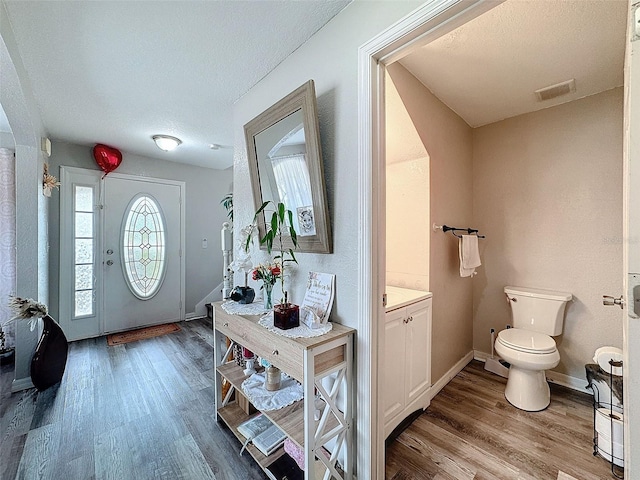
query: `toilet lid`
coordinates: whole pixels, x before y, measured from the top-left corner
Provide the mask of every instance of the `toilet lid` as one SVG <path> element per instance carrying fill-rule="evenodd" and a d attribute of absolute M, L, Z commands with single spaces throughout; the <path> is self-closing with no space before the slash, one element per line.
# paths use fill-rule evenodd
<path fill-rule="evenodd" d="M 514 328 L 502 330 L 498 335 L 498 340 L 507 347 L 523 352 L 543 354 L 544 353 L 551 353 L 556 350 L 556 345 L 554 340 L 549 336 L 541 333 Z"/>

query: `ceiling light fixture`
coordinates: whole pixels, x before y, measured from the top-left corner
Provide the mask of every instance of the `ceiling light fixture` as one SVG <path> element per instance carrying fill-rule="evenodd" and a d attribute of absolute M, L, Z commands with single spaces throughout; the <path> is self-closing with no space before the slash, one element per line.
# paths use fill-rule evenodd
<path fill-rule="evenodd" d="M 172 151 L 183 142 L 176 137 L 165 135 L 155 135 L 151 137 L 159 148 L 164 151 Z"/>

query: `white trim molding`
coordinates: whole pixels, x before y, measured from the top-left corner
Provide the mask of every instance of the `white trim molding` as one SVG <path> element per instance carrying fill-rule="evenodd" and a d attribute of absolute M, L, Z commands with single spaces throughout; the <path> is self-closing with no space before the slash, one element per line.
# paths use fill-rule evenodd
<path fill-rule="evenodd" d="M 385 254 L 385 238 L 377 233 L 385 231 L 384 164 L 384 83 L 385 65 L 400 59 L 411 50 L 445 34 L 503 2 L 503 0 L 430 0 L 359 48 L 358 56 L 358 221 L 362 232 L 358 244 L 358 335 L 357 352 L 358 404 L 369 408 L 358 408 L 357 419 L 357 472 L 361 480 L 384 478 L 384 427 L 381 397 L 383 393 L 378 381 L 381 357 L 378 352 L 384 352 L 382 295 L 384 291 Z"/>
<path fill-rule="evenodd" d="M 563 386 L 590 395 L 594 393 L 586 388 L 587 380 L 583 378 L 573 377 L 568 375 L 553 371 L 546 371 L 545 373 L 546 377 L 549 382 Z"/>
<path fill-rule="evenodd" d="M 470 351 L 463 357 L 452 367 L 439 379 L 431 386 L 430 393 L 430 398 L 432 399 L 461 371 L 474 359 L 474 351 Z"/>
<path fill-rule="evenodd" d="M 574 377 L 550 370 L 545 372 L 546 377 L 549 382 L 556 384 L 578 391 L 591 395 L 594 395 L 590 390 L 586 389 L 587 381 L 585 378 Z M 473 358 L 484 363 L 490 356 L 490 354 L 475 349 L 473 353 Z"/>
<path fill-rule="evenodd" d="M 11 392 L 14 393 L 31 388 L 35 388 L 35 387 L 30 377 L 25 377 L 20 379 L 14 379 L 11 386 Z"/>

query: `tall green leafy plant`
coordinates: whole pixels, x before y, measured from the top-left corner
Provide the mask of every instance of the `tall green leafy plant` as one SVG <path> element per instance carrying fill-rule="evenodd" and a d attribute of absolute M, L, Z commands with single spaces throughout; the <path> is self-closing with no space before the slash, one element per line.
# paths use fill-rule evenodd
<path fill-rule="evenodd" d="M 272 213 L 270 221 L 267 221 L 267 216 L 265 211 L 265 234 L 260 240 L 260 245 L 265 245 L 270 255 L 274 247 L 280 253 L 273 258 L 280 266 L 281 273 L 280 277 L 283 296 L 281 303 L 288 305 L 288 293 L 285 289 L 285 271 L 287 263 L 298 263 L 292 248 L 286 248 L 284 237 L 289 236 L 294 247 L 298 248 L 297 233 L 293 225 L 293 213 L 281 202 L 276 205 L 276 210 Z M 256 212 L 254 216 L 254 223 L 257 222 L 259 215 L 263 213 L 268 205 L 275 202 L 265 201 Z M 246 247 L 247 249 L 251 241 L 251 234 L 247 238 Z"/>
<path fill-rule="evenodd" d="M 228 194 L 224 196 L 220 202 L 220 204 L 224 207 L 227 212 L 227 215 L 230 220 L 233 221 L 233 193 L 228 193 Z"/>

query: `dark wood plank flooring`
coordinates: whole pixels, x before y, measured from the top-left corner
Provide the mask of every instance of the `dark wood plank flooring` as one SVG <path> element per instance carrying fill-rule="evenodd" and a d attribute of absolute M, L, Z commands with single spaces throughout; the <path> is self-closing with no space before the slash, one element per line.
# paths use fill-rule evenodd
<path fill-rule="evenodd" d="M 485 371 L 481 362 L 473 361 L 448 384 L 432 401 L 430 407 L 394 440 L 388 446 L 386 452 L 386 478 L 390 480 L 423 479 L 454 479 L 593 480 L 612 479 L 609 462 L 592 455 L 593 417 L 591 396 L 556 385 L 551 385 L 551 405 L 542 412 L 524 412 L 510 405 L 504 397 L 505 379 Z"/>
<path fill-rule="evenodd" d="M 212 350 L 213 340 L 211 320 L 200 319 L 181 323 L 182 331 L 159 337 L 112 347 L 107 347 L 105 337 L 71 343 L 65 375 L 61 383 L 39 394 L 33 389 L 11 394 L 12 366 L 2 366 L 0 373 L 0 479 L 119 479 L 207 479 L 228 480 L 267 479 L 265 475 L 247 454 L 239 457 L 240 443 L 224 425 L 216 422 L 214 412 L 214 371 Z"/>
<path fill-rule="evenodd" d="M 229 430 L 215 421 L 211 320 L 203 319 L 181 323 L 181 332 L 109 348 L 104 337 L 71 343 L 65 376 L 60 384 L 38 393 L 34 389 L 11 394 L 12 366 L 1 366 L 0 378 L 0 479 L 192 479 L 242 480 L 267 478 L 248 455 L 238 456 L 240 444 Z M 462 479 L 583 480 L 611 478 L 608 462 L 592 455 L 592 414 L 590 397 L 552 384 L 552 403 L 544 412 L 528 413 L 514 408 L 504 398 L 504 379 L 484 371 L 482 362 L 472 362 L 433 399 L 431 406 L 387 447 L 386 478 L 390 480 L 419 479 Z"/>

